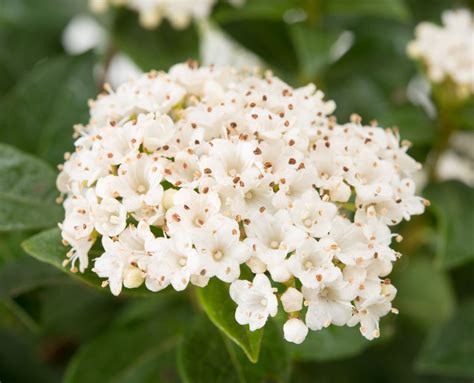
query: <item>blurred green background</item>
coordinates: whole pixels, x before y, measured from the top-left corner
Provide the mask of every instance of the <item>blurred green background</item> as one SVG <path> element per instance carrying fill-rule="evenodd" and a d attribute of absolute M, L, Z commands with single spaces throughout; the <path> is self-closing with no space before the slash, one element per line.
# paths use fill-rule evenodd
<path fill-rule="evenodd" d="M 449 84 L 442 84 L 430 91 L 419 65 L 406 57 L 406 44 L 413 38 L 415 25 L 424 20 L 439 23 L 442 10 L 474 6 L 473 1 L 433 0 L 248 0 L 239 8 L 223 2 L 216 3 L 209 21 L 196 22 L 179 32 L 165 21 L 155 30 L 142 29 L 134 12 L 115 8 L 100 16 L 90 14 L 86 0 L 0 0 L 0 382 L 295 382 L 472 382 L 474 378 L 474 138 L 474 99 L 450 103 Z M 339 121 L 347 121 L 352 113 L 359 113 L 366 123 L 375 118 L 381 126 L 399 126 L 401 137 L 414 143 L 410 153 L 427 169 L 419 178 L 422 194 L 433 202 L 427 213 L 401 225 L 397 230 L 405 239 L 397 248 L 403 255 L 390 278 L 399 291 L 394 304 L 401 314 L 382 319 L 382 338 L 368 343 L 355 329 L 332 327 L 310 335 L 302 346 L 290 346 L 281 341 L 280 326 L 271 325 L 266 329 L 259 363 L 252 366 L 238 349 L 225 340 L 202 313 L 192 292 L 179 294 L 168 291 L 155 295 L 113 297 L 108 290 L 92 287 L 54 267 L 28 256 L 19 244 L 40 230 L 54 227 L 63 214 L 55 202 L 55 166 L 62 162 L 63 153 L 72 148 L 72 124 L 87 122 L 87 100 L 98 94 L 112 61 L 118 52 L 126 54 L 141 70 L 167 69 L 173 64 L 191 58 L 232 64 L 245 56 L 271 70 L 295 87 L 312 81 L 337 103 L 336 115 Z M 86 52 L 70 56 L 65 49 L 64 30 L 77 15 L 94 19 L 101 32 L 101 43 Z M 213 57 L 208 36 L 209 30 L 227 35 L 237 53 L 226 59 L 218 48 Z"/>

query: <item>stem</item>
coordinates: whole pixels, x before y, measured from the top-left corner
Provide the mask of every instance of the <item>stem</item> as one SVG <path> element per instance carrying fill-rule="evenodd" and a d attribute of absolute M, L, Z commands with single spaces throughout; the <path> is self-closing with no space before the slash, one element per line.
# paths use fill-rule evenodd
<path fill-rule="evenodd" d="M 38 325 L 25 310 L 12 299 L 7 297 L 3 302 L 6 308 L 20 320 L 21 323 L 33 333 L 39 333 L 39 327 Z"/>

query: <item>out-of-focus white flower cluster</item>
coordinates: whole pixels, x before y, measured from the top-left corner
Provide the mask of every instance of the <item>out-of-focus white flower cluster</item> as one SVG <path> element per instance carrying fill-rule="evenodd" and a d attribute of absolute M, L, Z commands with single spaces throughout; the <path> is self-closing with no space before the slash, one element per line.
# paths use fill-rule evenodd
<path fill-rule="evenodd" d="M 102 254 L 94 260 L 93 270 L 117 296 L 124 287 L 135 288 L 143 284 L 151 291 L 159 291 L 170 285 L 176 290 L 184 290 L 190 283 L 203 287 L 214 277 L 230 284 L 230 296 L 237 303 L 236 320 L 253 330 L 263 327 L 268 317 L 275 315 L 280 301 L 290 318 L 284 327 L 286 340 L 301 343 L 309 329 L 318 330 L 333 324 L 339 326 L 360 324 L 361 333 L 369 340 L 379 335 L 379 318 L 392 310 L 391 302 L 396 292 L 387 276 L 399 254 L 390 247 L 393 238 L 400 240 L 400 236 L 391 233 L 390 226 L 423 212 L 426 201 L 416 195 L 412 174 L 421 167 L 407 153 L 408 143 L 400 143 L 397 130 L 362 125 L 358 116 L 341 126 L 330 115 L 336 107 L 312 83 L 296 90 L 271 74 L 214 67 L 199 67 L 193 62 L 174 66 L 169 72 L 150 72 L 115 89 L 106 86 L 106 92 L 90 103 L 90 122 L 75 127 L 75 152 L 66 154 L 57 183 L 64 198 L 65 218 L 61 226 L 64 244 L 72 246 L 64 265 L 70 264 L 73 271 L 84 271 L 89 265 L 89 252 L 93 247 Z M 255 275 L 253 281 L 239 280 L 243 267 Z M 278 292 L 274 282 L 282 283 L 286 290 Z"/>
<path fill-rule="evenodd" d="M 216 0 L 195 0 L 191 1 L 187 0 L 99 0 L 89 0 L 91 9 L 97 13 L 101 13 L 107 10 L 110 5 L 118 5 L 127 7 L 139 13 L 140 23 L 147 28 L 154 28 L 158 26 L 163 18 L 168 19 L 174 28 L 179 29 L 185 28 L 189 25 L 193 18 L 204 18 L 208 16 Z"/>
<path fill-rule="evenodd" d="M 410 57 L 422 61 L 425 66 L 429 79 L 436 84 L 450 79 L 458 88 L 458 93 L 463 96 L 474 94 L 474 16 L 469 10 L 465 9 L 451 11 L 445 11 L 442 15 L 443 26 L 439 26 L 432 23 L 424 22 L 419 24 L 416 29 L 416 39 L 410 43 L 407 50 Z"/>

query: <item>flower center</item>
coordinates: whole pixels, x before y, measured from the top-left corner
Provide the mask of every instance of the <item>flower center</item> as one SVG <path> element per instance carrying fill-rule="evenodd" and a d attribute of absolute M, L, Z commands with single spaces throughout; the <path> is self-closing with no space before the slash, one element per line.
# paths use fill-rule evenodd
<path fill-rule="evenodd" d="M 222 251 L 218 250 L 217 250 L 215 251 L 214 251 L 212 255 L 213 255 L 213 257 L 216 261 L 220 261 L 223 257 L 223 255 Z"/>

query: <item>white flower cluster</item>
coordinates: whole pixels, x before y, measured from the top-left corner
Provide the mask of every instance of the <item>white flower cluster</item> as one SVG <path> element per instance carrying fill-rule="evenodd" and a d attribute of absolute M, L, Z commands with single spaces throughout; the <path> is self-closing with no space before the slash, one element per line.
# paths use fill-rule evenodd
<path fill-rule="evenodd" d="M 435 83 L 439 83 L 446 80 L 451 80 L 454 84 L 458 86 L 460 94 L 468 95 L 474 93 L 474 16 L 467 8 L 454 11 L 445 11 L 442 15 L 443 26 L 439 26 L 431 23 L 425 22 L 419 24 L 416 29 L 416 39 L 409 44 L 407 49 L 409 56 L 415 59 L 421 60 L 425 66 L 429 79 Z"/>
<path fill-rule="evenodd" d="M 346 125 L 338 125 L 330 115 L 336 106 L 311 84 L 295 90 L 272 74 L 202 66 L 190 62 L 174 66 L 168 73 L 151 72 L 105 93 L 90 103 L 89 125 L 75 127 L 75 152 L 66 154 L 58 180 L 58 187 L 65 197 L 65 218 L 61 226 L 64 244 L 72 247 L 65 262 L 75 271 L 88 268 L 90 248 L 103 253 L 94 260 L 93 271 L 106 280 L 113 294 L 118 295 L 123 287 L 134 288 L 144 283 L 150 291 L 159 291 L 170 285 L 176 290 L 184 290 L 189 283 L 204 287 L 212 276 L 230 284 L 230 296 L 237 303 L 236 320 L 254 330 L 263 326 L 269 316 L 276 315 L 279 300 L 291 319 L 285 325 L 285 338 L 296 343 L 303 341 L 309 328 L 316 331 L 330 325 L 361 325 L 362 334 L 369 339 L 379 336 L 378 319 L 389 312 L 396 290 L 386 277 L 398 255 L 390 246 L 393 236 L 389 226 L 423 212 L 426 201 L 415 195 L 415 184 L 410 176 L 420 167 L 406 152 L 408 147 L 395 130 L 361 125 L 357 115 Z M 255 275 L 254 281 L 238 280 L 243 267 Z M 283 283 L 288 289 L 278 294 L 273 282 Z"/>
<path fill-rule="evenodd" d="M 179 29 L 185 28 L 189 25 L 193 18 L 204 18 L 208 16 L 215 1 L 215 0 L 147 0 L 89 0 L 90 4 L 92 10 L 98 13 L 104 12 L 110 5 L 123 5 L 139 13 L 140 23 L 147 28 L 153 28 L 158 26 L 163 18 L 168 19 L 174 28 Z"/>

